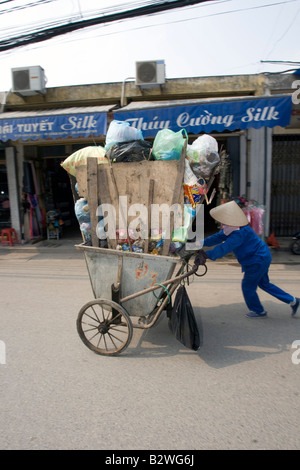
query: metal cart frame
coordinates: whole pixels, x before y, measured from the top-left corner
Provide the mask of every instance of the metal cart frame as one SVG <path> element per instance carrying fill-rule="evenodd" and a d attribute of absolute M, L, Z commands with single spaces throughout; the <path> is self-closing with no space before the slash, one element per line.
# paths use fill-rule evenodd
<path fill-rule="evenodd" d="M 77 320 L 77 331 L 84 344 L 95 353 L 102 355 L 117 355 L 127 348 L 132 338 L 133 328 L 148 329 L 155 325 L 163 311 L 171 304 L 171 296 L 183 280 L 197 272 L 198 265 L 184 273 L 187 264 L 184 259 L 177 257 L 169 257 L 107 249 L 88 246 L 82 244 L 75 247 L 84 253 L 95 299 L 87 303 L 80 309 Z M 110 265 L 110 276 L 106 267 Z M 138 298 L 142 299 L 141 303 L 136 302 Z M 206 266 L 204 266 L 204 272 L 201 276 L 206 273 Z M 176 267 L 178 272 L 173 277 Z M 153 295 L 157 289 L 158 295 Z M 167 274 L 168 279 L 163 278 Z"/>

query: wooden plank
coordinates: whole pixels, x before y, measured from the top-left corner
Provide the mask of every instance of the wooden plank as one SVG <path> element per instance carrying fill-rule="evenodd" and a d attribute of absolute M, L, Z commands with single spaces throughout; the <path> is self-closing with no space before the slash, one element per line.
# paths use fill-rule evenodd
<path fill-rule="evenodd" d="M 99 164 L 97 170 L 98 198 L 101 204 L 112 204 L 115 209 L 116 215 L 116 228 L 120 227 L 125 228 L 136 222 L 138 218 L 142 226 L 149 227 L 148 211 L 151 180 L 153 180 L 155 185 L 152 198 L 152 204 L 157 205 L 167 204 L 170 208 L 175 202 L 181 205 L 183 214 L 184 200 L 184 191 L 183 184 L 184 168 L 185 148 L 179 161 L 172 160 L 166 161 L 161 161 L 121 162 L 112 164 L 113 172 L 113 178 L 109 164 Z M 83 165 L 76 168 L 76 177 L 80 196 L 89 199 L 90 189 L 87 184 L 89 171 L 86 166 Z M 139 214 L 134 212 L 134 204 L 139 204 L 145 207 L 145 211 Z M 126 213 L 127 219 L 124 226 L 124 222 L 122 219 L 122 206 Z M 109 242 L 109 248 L 116 248 L 112 239 Z M 120 201 L 123 203 L 120 209 Z M 130 207 L 132 211 L 130 214 Z"/>
<path fill-rule="evenodd" d="M 112 175 L 110 171 L 100 172 L 98 170 L 98 185 L 97 190 L 100 204 L 109 204 L 115 208 L 119 201 L 113 182 Z M 108 248 L 112 249 L 116 249 L 117 244 L 116 235 L 116 229 L 115 222 L 107 221 L 113 225 L 108 233 L 108 230 L 106 226 Z M 108 165 L 104 166 L 109 170 Z M 113 235 L 111 237 L 110 234 L 112 231 Z M 109 214 L 102 214 L 106 216 Z"/>
<path fill-rule="evenodd" d="M 183 148 L 181 154 L 177 169 L 177 175 L 174 188 L 172 200 L 172 205 L 179 203 L 180 199 L 180 189 L 178 188 L 183 188 L 183 184 L 185 167 L 185 162 L 186 150 L 187 140 L 186 140 Z M 174 214 L 172 211 L 170 221 L 170 238 L 164 240 L 163 248 L 162 251 L 162 255 L 167 255 L 169 252 L 174 226 Z M 184 210 L 182 213 L 184 217 Z"/>
<path fill-rule="evenodd" d="M 183 204 L 183 188 L 179 187 L 175 188 L 179 161 L 153 161 L 131 162 L 122 162 L 113 164 L 114 173 L 118 190 L 120 196 L 127 195 L 129 204 L 136 203 L 142 203 L 147 204 L 150 179 L 155 180 L 155 189 L 153 201 L 155 204 L 172 203 L 174 189 L 181 194 L 179 198 Z M 112 195 L 113 183 L 109 175 L 110 170 L 108 164 L 102 164 L 98 166 L 98 195 L 103 203 L 109 203 Z M 87 167 L 83 165 L 77 167 L 76 176 L 80 197 L 87 197 Z"/>
<path fill-rule="evenodd" d="M 91 222 L 91 226 L 92 246 L 99 247 L 99 240 L 96 231 L 98 220 L 97 212 L 98 206 L 98 185 L 97 176 L 98 178 L 97 169 L 97 158 L 87 158 L 87 197 L 90 215 Z"/>
<path fill-rule="evenodd" d="M 147 237 L 145 241 L 144 250 L 145 253 L 148 253 L 149 247 L 150 230 L 151 224 L 151 206 L 153 202 L 154 188 L 154 180 L 152 179 L 150 179 L 149 184 L 148 202 L 147 206 L 148 216 L 147 235 Z"/>
<path fill-rule="evenodd" d="M 120 223 L 121 221 L 121 226 L 125 229 L 130 250 L 132 252 L 132 248 L 130 238 L 128 231 L 127 218 L 127 213 L 126 215 L 123 207 L 122 204 L 120 206 L 119 200 L 119 191 L 116 182 L 112 163 L 111 162 L 109 163 L 110 169 L 110 176 L 112 183 L 113 186 L 112 191 L 114 196 L 111 198 L 114 203 L 113 202 L 114 207 L 115 207 L 119 206 L 119 218 L 122 219 L 118 222 Z"/>

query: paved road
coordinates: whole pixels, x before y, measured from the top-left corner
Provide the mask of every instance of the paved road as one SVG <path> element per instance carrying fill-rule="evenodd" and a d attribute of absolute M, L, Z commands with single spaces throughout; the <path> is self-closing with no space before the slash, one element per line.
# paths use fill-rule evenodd
<path fill-rule="evenodd" d="M 90 449 L 119 450 L 143 449 L 147 450 L 256 449 L 299 449 L 299 431 L 300 413 L 299 402 L 300 364 L 292 364 L 292 354 L 298 351 L 292 348 L 293 341 L 300 340 L 300 317 L 292 319 L 288 307 L 265 294 L 260 295 L 270 316 L 266 319 L 247 319 L 244 315 L 246 311 L 240 291 L 241 274 L 238 265 L 232 261 L 220 263 L 210 262 L 207 275 L 203 279 L 196 278 L 187 288 L 199 323 L 203 329 L 203 345 L 197 353 L 186 349 L 170 334 L 165 316 L 156 326 L 147 331 L 135 330 L 131 345 L 119 357 L 105 357 L 96 355 L 83 345 L 77 333 L 75 324 L 77 313 L 82 305 L 93 298 L 85 264 L 80 252 L 52 252 L 0 250 L 1 313 L 0 318 L 0 340 L 6 347 L 6 364 L 0 364 L 0 424 L 0 449 Z M 276 264 L 271 267 L 271 278 L 281 287 L 299 296 L 300 264 Z"/>

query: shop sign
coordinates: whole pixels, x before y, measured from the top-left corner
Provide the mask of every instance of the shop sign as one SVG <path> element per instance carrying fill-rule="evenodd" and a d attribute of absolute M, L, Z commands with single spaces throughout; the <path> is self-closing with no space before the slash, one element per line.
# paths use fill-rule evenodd
<path fill-rule="evenodd" d="M 107 113 L 57 115 L 46 115 L 42 116 L 7 119 L 0 117 L 0 141 L 16 140 L 20 139 L 25 140 L 60 139 L 70 137 L 86 137 L 104 135 L 106 134 L 107 118 Z"/>
<path fill-rule="evenodd" d="M 173 106 L 158 108 L 148 108 L 132 110 L 119 110 L 114 113 L 114 119 L 129 122 L 130 125 L 142 131 L 144 137 L 149 136 L 155 136 L 158 131 L 162 129 L 169 129 L 176 131 L 184 128 L 189 133 L 202 133 L 232 131 L 240 129 L 268 127 L 280 126 L 285 127 L 289 124 L 291 117 L 292 101 L 290 96 L 277 98 L 272 97 L 256 99 L 217 102 L 211 103 L 207 103 L 191 104 L 183 106 Z"/>

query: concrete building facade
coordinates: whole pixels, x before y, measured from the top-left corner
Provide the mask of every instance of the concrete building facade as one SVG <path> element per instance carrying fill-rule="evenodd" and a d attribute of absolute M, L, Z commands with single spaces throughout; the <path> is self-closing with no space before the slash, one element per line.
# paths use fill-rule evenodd
<path fill-rule="evenodd" d="M 107 127 L 112 119 L 154 109 L 159 112 L 172 111 L 178 106 L 203 106 L 207 108 L 211 105 L 237 106 L 247 101 L 287 98 L 291 103 L 288 123 L 283 126 L 269 125 L 267 119 L 267 107 L 260 107 L 259 114 L 252 115 L 253 125 L 249 123 L 245 128 L 229 126 L 221 131 L 206 131 L 205 126 L 188 133 L 189 144 L 204 132 L 214 136 L 230 157 L 232 169 L 232 187 L 230 196 L 244 196 L 265 206 L 264 234 L 266 238 L 272 231 L 281 236 L 288 236 L 299 229 L 300 223 L 299 191 L 300 153 L 299 141 L 300 129 L 298 90 L 300 85 L 295 74 L 258 74 L 252 75 L 166 79 L 163 85 L 144 87 L 137 85 L 133 78 L 126 79 L 122 82 L 46 88 L 44 92 L 26 96 L 12 91 L 0 93 L 1 101 L 0 128 L 0 159 L 2 167 L 6 170 L 10 207 L 10 224 L 27 240 L 41 235 L 40 231 L 28 226 L 24 220 L 24 211 L 31 212 L 28 202 L 24 201 L 24 177 L 26 180 L 26 167 L 29 163 L 34 166 L 37 177 L 43 176 L 39 182 L 39 192 L 45 196 L 43 204 L 46 209 L 56 204 L 53 195 L 62 194 L 59 202 L 61 211 L 66 213 L 66 224 L 73 222 L 72 202 L 66 188 L 68 181 L 61 173 L 59 162 L 78 149 L 90 145 L 104 145 Z M 62 120 L 68 116 L 68 124 L 61 125 L 73 131 L 47 133 L 50 128 L 50 119 Z M 99 126 L 94 133 L 89 130 L 85 133 L 91 115 L 99 117 Z M 14 124 L 17 132 L 9 134 Z M 146 138 L 151 140 L 154 136 L 146 133 Z M 259 119 L 265 121 L 255 128 Z M 272 113 L 272 101 L 268 113 Z M 277 161 L 274 162 L 274 147 Z M 273 111 L 274 118 L 277 111 Z"/>

